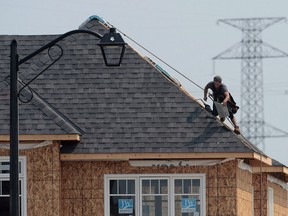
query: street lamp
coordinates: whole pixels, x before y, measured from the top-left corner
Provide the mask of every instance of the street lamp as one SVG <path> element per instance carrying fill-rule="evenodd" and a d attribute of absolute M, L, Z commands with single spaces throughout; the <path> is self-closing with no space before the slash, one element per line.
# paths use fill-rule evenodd
<path fill-rule="evenodd" d="M 17 41 L 12 39 L 10 46 L 10 203 L 9 207 L 10 211 L 10 216 L 19 216 L 19 157 L 19 151 L 18 147 L 19 141 L 19 125 L 18 102 L 19 93 L 18 88 L 18 74 L 19 66 L 38 54 L 45 50 L 57 45 L 58 42 L 71 35 L 80 33 L 89 34 L 101 39 L 99 44 L 106 66 L 120 66 L 122 61 L 125 50 L 126 44 L 119 33 L 116 33 L 116 28 L 111 28 L 109 33 L 107 33 L 103 36 L 95 32 L 87 30 L 76 30 L 70 31 L 58 37 L 52 41 L 20 60 L 17 51 Z M 34 79 L 25 84 L 27 87 Z M 45 70 L 41 72 L 41 73 L 50 67 L 48 66 Z M 36 78 L 40 75 L 38 75 L 34 78 Z"/>

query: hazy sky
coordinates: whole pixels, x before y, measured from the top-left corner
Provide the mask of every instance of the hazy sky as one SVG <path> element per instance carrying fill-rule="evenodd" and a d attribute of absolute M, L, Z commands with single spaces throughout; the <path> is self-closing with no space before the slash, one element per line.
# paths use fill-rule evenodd
<path fill-rule="evenodd" d="M 0 8 L 0 34 L 61 34 L 73 29 L 77 29 L 83 22 L 93 15 L 98 15 L 119 29 L 156 55 L 202 87 L 216 74 L 221 76 L 236 100 L 240 105 L 241 97 L 240 93 L 241 79 L 241 62 L 237 60 L 221 60 L 215 62 L 214 68 L 212 58 L 241 40 L 242 32 L 224 24 L 217 24 L 217 20 L 229 18 L 243 18 L 288 17 L 288 0 L 169 0 L 64 0 L 2 0 Z M 288 58 L 279 58 L 275 59 L 263 59 L 264 89 L 264 101 L 265 121 L 282 130 L 288 132 L 287 114 L 288 100 Z M 288 22 L 280 22 L 263 31 L 262 37 L 264 41 L 281 50 L 288 53 Z M 288 137 L 284 138 L 270 138 L 265 141 L 265 153 L 288 166 Z M 142 53 L 150 57 L 164 68 L 171 75 L 180 81 L 189 92 L 197 98 L 203 98 L 203 91 L 184 79 L 171 69 L 155 58 L 141 49 L 124 37 L 126 41 Z M 240 119 L 240 112 L 235 116 Z"/>

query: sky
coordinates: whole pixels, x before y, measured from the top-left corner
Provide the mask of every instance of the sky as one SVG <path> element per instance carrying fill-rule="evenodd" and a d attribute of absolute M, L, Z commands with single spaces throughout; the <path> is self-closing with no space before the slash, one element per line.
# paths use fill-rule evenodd
<path fill-rule="evenodd" d="M 76 29 L 92 15 L 98 15 L 128 36 L 123 39 L 142 54 L 148 56 L 166 70 L 170 75 L 176 79 L 197 99 L 203 98 L 203 91 L 179 74 L 183 74 L 202 88 L 216 75 L 220 75 L 239 105 L 241 101 L 241 60 L 221 60 L 213 61 L 212 58 L 233 45 L 241 41 L 242 37 L 242 31 L 216 21 L 221 19 L 244 18 L 288 17 L 288 0 L 282 0 L 155 0 L 71 0 L 6 0 L 1 2 L 0 13 L 0 35 L 9 35 L 60 34 Z M 275 58 L 271 59 L 263 59 L 264 115 L 265 122 L 288 133 L 287 113 L 288 99 L 288 58 Z M 288 21 L 282 21 L 268 28 L 261 33 L 263 41 L 283 51 L 288 53 Z M 265 138 L 265 145 L 260 147 L 267 155 L 288 166 L 288 137 L 281 138 Z M 131 38 L 151 52 L 142 49 L 128 38 Z M 241 106 L 236 116 L 240 120 Z M 173 67 L 176 71 L 165 65 L 164 62 Z"/>

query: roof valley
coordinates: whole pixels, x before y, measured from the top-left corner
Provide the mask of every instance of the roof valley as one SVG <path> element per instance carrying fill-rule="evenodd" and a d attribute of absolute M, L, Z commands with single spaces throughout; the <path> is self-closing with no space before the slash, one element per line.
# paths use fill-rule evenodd
<path fill-rule="evenodd" d="M 82 135 L 85 133 L 84 131 L 68 118 L 57 109 L 54 107 L 38 94 L 30 87 L 27 88 L 29 89 L 23 88 L 20 93 L 18 97 L 25 97 L 27 101 L 27 102 L 31 102 L 34 106 L 47 116 L 61 128 L 67 133 L 76 133 Z"/>

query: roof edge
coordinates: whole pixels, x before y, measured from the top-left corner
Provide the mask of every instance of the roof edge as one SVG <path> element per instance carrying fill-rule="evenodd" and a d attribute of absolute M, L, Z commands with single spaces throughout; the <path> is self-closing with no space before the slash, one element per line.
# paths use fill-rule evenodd
<path fill-rule="evenodd" d="M 288 168 L 284 166 L 271 166 L 267 167 L 252 167 L 252 172 L 253 174 L 262 173 L 270 174 L 275 173 L 279 173 L 284 174 L 284 176 L 282 180 L 284 180 L 287 184 L 288 182 Z M 287 188 L 288 190 L 288 185 Z"/>
<path fill-rule="evenodd" d="M 271 167 L 253 167 L 252 169 L 253 173 L 265 172 L 270 173 L 283 173 L 287 175 L 288 175 L 288 168 L 284 166 L 273 166 Z"/>
<path fill-rule="evenodd" d="M 258 162 L 263 163 L 267 165 L 272 166 L 272 159 L 264 154 L 254 152 L 253 154 L 254 154 L 253 160 L 254 159 L 258 161 Z"/>
<path fill-rule="evenodd" d="M 222 152 L 218 153 L 190 153 L 184 152 L 186 153 L 114 153 L 82 154 L 61 154 L 60 160 L 63 161 L 92 160 L 116 160 L 125 161 L 139 159 L 147 160 L 148 159 L 160 159 L 158 160 L 165 159 L 203 159 L 222 159 L 231 158 L 248 159 L 261 160 L 264 164 L 270 165 L 272 164 L 271 159 L 259 155 L 253 152 L 233 153 L 226 153 Z"/>
<path fill-rule="evenodd" d="M 61 141 L 80 141 L 80 135 L 78 134 L 38 134 L 36 135 L 19 135 L 19 141 L 42 141 L 46 140 Z M 10 142 L 10 136 L 8 135 L 0 135 L 0 142 Z"/>

